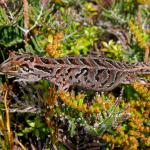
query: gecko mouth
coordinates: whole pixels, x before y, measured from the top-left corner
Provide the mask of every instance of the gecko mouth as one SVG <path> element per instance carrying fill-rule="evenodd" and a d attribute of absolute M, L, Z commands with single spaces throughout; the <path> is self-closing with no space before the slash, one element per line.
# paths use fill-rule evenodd
<path fill-rule="evenodd" d="M 18 65 L 7 65 L 3 63 L 1 64 L 0 65 L 0 74 L 14 74 L 18 72 Z"/>
<path fill-rule="evenodd" d="M 4 68 L 0 66 L 0 75 L 7 75 L 9 77 L 7 78 L 14 77 L 17 71 L 7 71 L 6 69 L 2 69 Z"/>
<path fill-rule="evenodd" d="M 0 75 L 5 75 L 9 78 L 11 78 L 15 76 L 15 72 L 1 72 L 1 69 L 0 71 Z"/>

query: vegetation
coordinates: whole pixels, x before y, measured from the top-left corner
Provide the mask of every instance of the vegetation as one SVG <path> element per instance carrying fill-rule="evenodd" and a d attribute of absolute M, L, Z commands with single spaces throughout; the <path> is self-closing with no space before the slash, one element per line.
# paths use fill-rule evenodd
<path fill-rule="evenodd" d="M 101 148 L 108 149 L 147 149 L 150 145 L 150 123 L 149 119 L 150 111 L 150 91 L 149 87 L 138 82 L 128 85 L 121 85 L 110 92 L 98 93 L 91 91 L 86 91 L 74 88 L 67 92 L 61 92 L 56 90 L 56 88 L 47 81 L 41 81 L 33 83 L 21 83 L 13 82 L 13 80 L 1 75 L 0 78 L 0 149 L 44 149 L 51 150 L 55 148 L 62 150 L 69 149 L 66 143 L 61 139 L 60 135 L 66 136 L 67 140 L 71 141 L 73 146 L 77 146 L 79 140 L 88 137 L 95 138 L 99 141 Z M 49 57 L 61 57 L 67 55 L 85 55 L 92 51 L 96 51 L 107 57 L 115 60 L 133 62 L 143 61 L 146 63 L 150 61 L 149 53 L 150 45 L 150 0 L 58 0 L 0 0 L 0 63 L 8 58 L 9 52 L 14 51 L 21 53 L 28 52 L 42 56 Z M 146 75 L 141 77 L 148 83 L 150 76 Z M 80 135 L 81 129 L 87 130 L 84 135 Z M 76 137 L 79 136 L 78 141 Z"/>

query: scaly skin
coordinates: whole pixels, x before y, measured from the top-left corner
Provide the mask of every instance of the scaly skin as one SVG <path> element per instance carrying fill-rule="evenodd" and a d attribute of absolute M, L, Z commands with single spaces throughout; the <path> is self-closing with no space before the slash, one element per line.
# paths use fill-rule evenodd
<path fill-rule="evenodd" d="M 27 53 L 21 54 L 12 53 L 9 58 L 0 65 L 0 71 L 4 74 L 15 77 L 17 77 L 17 81 L 25 81 L 32 82 L 44 79 L 48 80 L 58 86 L 59 90 L 67 90 L 71 86 L 79 86 L 88 89 L 92 89 L 98 91 L 109 91 L 113 89 L 122 83 L 129 81 L 135 76 L 139 74 L 150 74 L 150 64 L 144 64 L 143 62 L 131 64 L 126 62 L 121 62 L 112 60 L 101 56 L 97 54 L 90 54 L 86 56 L 68 56 L 60 58 L 47 58 L 41 57 Z"/>

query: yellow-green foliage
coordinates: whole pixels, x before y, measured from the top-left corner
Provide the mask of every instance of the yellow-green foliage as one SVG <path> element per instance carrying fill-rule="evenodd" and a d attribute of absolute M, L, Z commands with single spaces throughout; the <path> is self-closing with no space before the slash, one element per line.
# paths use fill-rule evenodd
<path fill-rule="evenodd" d="M 147 34 L 142 30 L 141 26 L 139 26 L 137 22 L 135 20 L 131 19 L 129 23 L 129 27 L 134 36 L 134 38 L 135 38 L 137 42 L 140 47 L 145 49 L 146 48 L 149 37 L 148 34 Z"/>
<path fill-rule="evenodd" d="M 5 82 L 12 90 L 0 89 L 0 149 L 52 149 L 50 148 L 66 150 L 64 139 L 68 138 L 71 142 L 73 135 L 79 135 L 78 128 L 83 127 L 89 132 L 90 136 L 94 135 L 102 139 L 104 143 L 102 149 L 122 149 L 126 150 L 147 149 L 150 145 L 150 140 L 149 136 L 150 130 L 149 124 L 150 106 L 150 88 L 146 85 L 141 85 L 138 81 L 128 86 L 124 85 L 125 91 L 120 99 L 118 99 L 122 85 L 111 91 L 97 94 L 92 91 L 83 91 L 88 94 L 83 94 L 82 90 L 72 86 L 72 92 L 57 91 L 51 83 L 44 81 L 24 84 L 20 82 L 16 83 L 13 78 L 8 79 L 6 76 L 0 76 L 0 84 L 3 86 Z M 143 60 L 143 51 L 140 49 L 145 49 L 145 63 L 148 59 L 150 34 L 149 35 L 150 13 L 150 0 L 90 0 L 86 1 L 82 0 L 28 0 L 24 1 L 4 0 L 0 2 L 0 63 L 8 57 L 9 51 L 24 52 L 31 52 L 40 56 L 47 57 L 60 57 L 71 54 L 84 55 L 91 51 L 99 51 L 105 56 L 119 61 L 126 60 L 135 61 Z M 24 2 L 29 2 L 28 10 L 29 14 L 24 15 Z M 64 130 L 64 137 L 62 141 L 58 136 L 58 129 Z M 29 23 L 25 29 L 25 16 L 29 15 Z M 124 119 L 126 112 L 130 117 L 128 120 Z M 124 42 L 119 41 L 118 34 L 122 37 Z M 109 31 L 114 31 L 112 36 Z M 25 37 L 28 32 L 27 39 Z M 108 131 L 102 136 L 106 130 Z M 128 109 L 124 109 L 128 106 Z"/>
<path fill-rule="evenodd" d="M 150 138 L 148 135 L 148 133 L 150 133 L 149 121 L 150 109 L 149 111 L 150 105 L 150 93 L 149 89 L 145 87 L 145 86 L 138 82 L 136 82 L 132 84 L 133 88 L 140 94 L 142 98 L 137 100 L 131 100 L 128 102 L 123 102 L 122 105 L 129 105 L 129 109 L 126 111 L 131 114 L 131 116 L 128 121 L 128 122 L 119 127 L 115 130 L 115 134 L 116 135 L 107 133 L 103 135 L 102 139 L 106 141 L 112 145 L 110 147 L 114 149 L 119 146 L 122 149 L 138 149 L 139 145 L 141 147 L 149 147 L 150 145 Z"/>
<path fill-rule="evenodd" d="M 137 0 L 138 3 L 144 5 L 148 5 L 149 7 L 150 1 L 150 0 Z"/>
<path fill-rule="evenodd" d="M 111 145 L 110 147 L 114 149 L 119 146 L 122 149 L 138 149 L 139 146 L 144 148 L 145 147 L 149 147 L 150 145 L 150 138 L 148 133 L 150 133 L 150 128 L 148 124 L 149 120 L 150 110 L 149 112 L 150 105 L 150 101 L 146 101 L 146 102 L 142 99 L 138 100 L 131 100 L 130 102 L 123 104 L 126 105 L 130 104 L 130 108 L 128 110 L 130 114 L 131 112 L 131 117 L 128 122 L 123 124 L 124 125 L 119 127 L 115 130 L 115 134 L 111 134 L 107 133 L 103 135 L 102 139 L 106 141 Z"/>
<path fill-rule="evenodd" d="M 61 40 L 62 40 L 64 36 L 63 32 L 60 32 L 56 33 L 54 36 L 50 35 L 52 34 L 48 35 L 47 40 L 48 38 L 48 44 L 47 44 L 45 49 L 47 53 L 50 57 L 55 57 L 53 58 L 62 57 L 64 55 L 61 50 L 62 45 L 61 44 Z"/>
<path fill-rule="evenodd" d="M 119 44 L 116 43 L 112 40 L 111 39 L 108 43 L 104 41 L 102 41 L 102 44 L 103 46 L 101 50 L 103 52 L 105 52 L 108 57 L 111 57 L 118 60 L 124 60 L 125 58 L 125 51 L 122 46 L 123 45 Z"/>
<path fill-rule="evenodd" d="M 140 83 L 139 82 L 135 82 L 134 84 L 133 82 L 133 87 L 145 100 L 149 100 L 150 102 L 150 90 Z"/>
<path fill-rule="evenodd" d="M 73 108 L 80 111 L 90 113 L 97 113 L 108 110 L 109 109 L 113 106 L 113 102 L 115 101 L 107 101 L 101 100 L 103 99 L 99 96 L 95 97 L 96 98 L 92 101 L 91 99 L 91 104 L 89 107 L 85 102 L 84 104 L 84 99 L 86 95 L 82 94 L 80 94 L 76 96 L 75 97 L 74 93 L 68 94 L 70 93 L 66 93 L 62 91 L 60 92 L 58 93 L 60 94 L 58 94 L 64 102 L 64 103 Z"/>

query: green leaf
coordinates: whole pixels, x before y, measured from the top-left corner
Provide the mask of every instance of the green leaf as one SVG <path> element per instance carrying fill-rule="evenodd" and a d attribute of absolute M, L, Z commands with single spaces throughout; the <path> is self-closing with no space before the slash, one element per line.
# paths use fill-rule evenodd
<path fill-rule="evenodd" d="M 28 125 L 31 127 L 35 127 L 35 122 L 30 120 L 27 120 Z"/>

